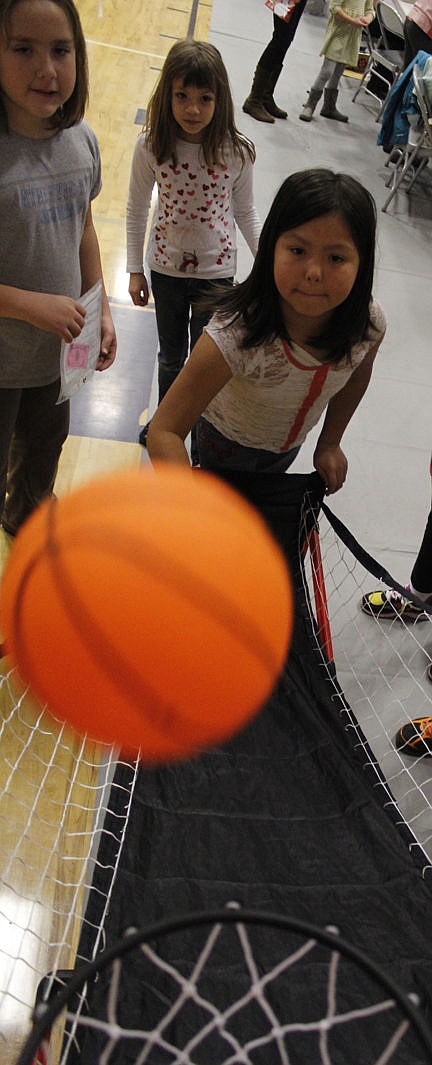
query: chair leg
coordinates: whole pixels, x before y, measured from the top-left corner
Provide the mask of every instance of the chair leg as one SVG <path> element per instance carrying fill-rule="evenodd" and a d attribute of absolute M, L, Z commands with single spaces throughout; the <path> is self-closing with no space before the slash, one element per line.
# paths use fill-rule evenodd
<path fill-rule="evenodd" d="M 371 56 L 363 72 L 361 79 L 355 92 L 352 98 L 352 102 L 356 102 L 355 101 L 360 91 L 363 86 L 367 76 L 371 68 L 372 64 L 372 59 Z"/>
<path fill-rule="evenodd" d="M 407 171 L 417 155 L 418 151 L 418 146 L 415 146 L 410 153 L 399 160 L 391 176 L 393 180 L 391 191 L 384 204 L 381 211 L 385 212 L 401 185 Z M 414 180 L 417 175 L 414 175 Z"/>
<path fill-rule="evenodd" d="M 399 166 L 403 156 L 403 152 L 401 149 L 393 147 L 391 151 L 387 158 L 385 163 L 385 167 L 388 168 L 392 164 Z M 391 175 L 386 183 L 386 187 L 391 184 Z"/>
<path fill-rule="evenodd" d="M 394 168 L 390 172 L 388 177 L 385 183 L 385 187 L 388 188 L 393 187 L 396 180 L 396 176 L 399 169 L 403 164 L 406 156 L 402 150 L 397 150 L 397 158 L 396 155 L 396 149 L 393 149 L 391 154 L 387 160 L 385 166 L 388 167 L 392 163 L 394 164 Z"/>
<path fill-rule="evenodd" d="M 411 189 L 415 182 L 422 172 L 427 164 L 427 158 L 423 158 L 420 162 L 418 166 L 415 170 L 406 188 L 406 192 L 409 193 Z"/>
<path fill-rule="evenodd" d="M 399 70 L 395 72 L 395 76 L 393 82 L 394 83 L 389 83 L 389 87 L 387 92 L 383 100 L 379 111 L 375 120 L 378 124 L 383 114 L 387 101 L 390 92 L 393 88 L 398 80 L 402 71 Z"/>
<path fill-rule="evenodd" d="M 379 123 L 383 114 L 387 100 L 390 90 L 390 86 L 389 89 L 382 101 L 381 106 L 375 119 L 375 123 Z"/>

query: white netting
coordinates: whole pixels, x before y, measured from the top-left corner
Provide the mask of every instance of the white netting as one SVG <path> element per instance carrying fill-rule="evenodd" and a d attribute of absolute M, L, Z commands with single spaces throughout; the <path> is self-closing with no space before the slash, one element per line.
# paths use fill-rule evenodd
<path fill-rule="evenodd" d="M 340 687 L 349 706 L 341 711 L 347 727 L 357 734 L 356 745 L 364 750 L 365 763 L 374 763 L 384 776 L 388 786 L 389 803 L 396 803 L 414 838 L 425 852 L 425 870 L 431 870 L 432 852 L 432 759 L 424 748 L 413 758 L 395 747 L 395 735 L 399 728 L 411 719 L 432 717 L 432 684 L 427 675 L 427 669 L 432 663 L 432 615 L 424 613 L 415 623 L 394 612 L 393 619 L 380 620 L 363 612 L 360 605 L 363 594 L 386 588 L 363 567 L 336 534 L 325 516 L 320 515 L 319 538 L 324 574 L 332 644 L 338 684 L 334 683 L 332 671 L 327 669 L 325 655 L 320 655 L 321 665 L 333 686 L 335 707 L 341 706 Z M 308 584 L 312 587 L 311 562 L 308 554 L 306 566 Z M 370 747 L 364 745 L 364 736 Z"/>
<path fill-rule="evenodd" d="M 103 925 L 118 864 L 132 798 L 137 767 L 131 767 L 129 785 L 110 787 L 117 761 L 114 753 L 85 742 L 56 722 L 19 690 L 16 676 L 4 658 L 0 684 L 0 1057 L 3 1065 L 11 1065 L 27 1031 L 37 986 L 47 972 L 72 968 L 88 896 L 92 890 L 94 867 L 102 836 L 109 838 L 102 890 L 98 879 L 98 919 L 91 931 L 89 954 L 103 947 Z M 422 849 L 425 870 L 432 869 L 432 759 L 425 755 L 410 759 L 394 747 L 394 733 L 408 718 L 432 715 L 432 686 L 425 673 L 432 651 L 432 618 L 409 625 L 401 618 L 378 622 L 360 612 L 360 596 L 378 586 L 339 539 L 324 517 L 320 519 L 320 536 L 337 681 L 317 644 L 317 658 L 329 682 L 336 707 L 380 785 L 384 773 L 389 804 L 397 803 L 401 817 Z M 310 556 L 305 566 L 313 602 Z M 346 695 L 348 707 L 341 701 L 340 687 Z"/>
<path fill-rule="evenodd" d="M 127 933 L 134 947 L 126 950 L 128 938 L 120 945 L 121 955 L 94 977 L 86 976 L 86 1008 L 83 1012 L 77 988 L 70 997 L 67 1013 L 61 1014 L 61 1030 L 65 1032 L 60 1059 L 62 1064 L 79 1062 L 83 1065 L 162 1065 L 301 1065 L 382 1065 L 393 1062 L 402 1065 L 425 1065 L 430 1059 L 432 1040 L 419 1016 L 417 996 L 400 994 L 393 984 L 377 976 L 377 970 L 341 939 L 338 943 L 337 928 L 323 931 L 288 920 L 258 915 L 238 914 L 233 924 L 225 914 L 185 918 L 184 925 L 173 932 L 168 925 L 150 933 Z M 43 1049 L 47 1057 L 55 1029 L 51 1020 L 49 1042 Z M 32 1057 L 23 1055 L 18 1065 L 30 1065 Z"/>
<path fill-rule="evenodd" d="M 113 752 L 73 735 L 18 688 L 15 672 L 8 669 L 7 659 L 3 659 L 0 679 L 0 1061 L 5 1065 L 15 1060 L 17 1050 L 27 1032 L 39 981 L 51 970 L 70 969 L 74 963 L 84 910 L 92 885 L 93 871 L 108 803 L 114 804 L 110 825 L 110 863 L 106 870 L 106 897 L 101 900 L 100 913 L 104 914 L 119 858 L 132 795 L 135 770 L 130 770 L 130 787 L 120 796 L 117 789 L 109 790 L 117 758 Z M 95 928 L 92 943 L 100 949 L 102 932 Z"/>

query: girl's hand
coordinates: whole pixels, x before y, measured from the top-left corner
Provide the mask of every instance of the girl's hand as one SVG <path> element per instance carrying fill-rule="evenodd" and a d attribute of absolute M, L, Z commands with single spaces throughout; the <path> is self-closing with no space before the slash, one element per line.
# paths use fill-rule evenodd
<path fill-rule="evenodd" d="M 115 360 L 117 348 L 117 342 L 114 324 L 111 316 L 109 312 L 102 315 L 101 334 L 101 343 L 99 360 L 96 365 L 96 370 L 101 371 L 106 370 Z"/>
<path fill-rule="evenodd" d="M 55 334 L 68 343 L 80 335 L 83 326 L 86 313 L 86 309 L 77 301 L 67 296 L 32 292 L 28 291 L 25 295 L 25 302 L 23 318 L 31 324 L 44 331 Z"/>
<path fill-rule="evenodd" d="M 322 445 L 318 444 L 313 457 L 313 463 L 315 468 L 322 478 L 326 486 L 326 495 L 332 494 L 339 490 L 343 485 L 346 478 L 348 466 L 347 458 L 339 445 Z"/>
<path fill-rule="evenodd" d="M 147 306 L 149 295 L 148 285 L 144 273 L 130 273 L 129 293 L 135 306 Z"/>

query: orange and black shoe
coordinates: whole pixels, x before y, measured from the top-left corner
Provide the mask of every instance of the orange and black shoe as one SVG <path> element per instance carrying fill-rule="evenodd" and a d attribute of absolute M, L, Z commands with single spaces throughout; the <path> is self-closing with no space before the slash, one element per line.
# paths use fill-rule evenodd
<path fill-rule="evenodd" d="M 396 748 L 406 755 L 418 757 L 425 755 L 432 755 L 432 717 L 428 717 L 420 718 L 409 721 L 400 728 L 395 737 L 395 744 Z"/>

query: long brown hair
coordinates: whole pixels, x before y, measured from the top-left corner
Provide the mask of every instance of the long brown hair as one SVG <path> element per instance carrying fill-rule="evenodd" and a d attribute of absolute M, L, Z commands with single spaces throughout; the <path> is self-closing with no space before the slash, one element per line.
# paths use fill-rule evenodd
<path fill-rule="evenodd" d="M 243 161 L 246 153 L 255 161 L 255 149 L 253 144 L 237 130 L 234 120 L 234 107 L 227 72 L 219 51 L 209 43 L 185 39 L 175 43 L 168 53 L 157 84 L 149 101 L 144 129 L 152 151 L 159 165 L 170 158 L 176 166 L 176 145 L 179 133 L 172 111 L 172 87 L 175 79 L 181 78 L 184 87 L 193 86 L 210 90 L 215 95 L 215 109 L 213 118 L 203 132 L 201 147 L 205 163 L 209 166 L 225 166 L 224 150 L 229 146 Z"/>
<path fill-rule="evenodd" d="M 74 89 L 70 97 L 48 122 L 53 129 L 60 130 L 70 127 L 80 122 L 84 115 L 88 100 L 88 89 L 89 83 L 87 53 L 85 40 L 79 15 L 73 0 L 50 0 L 64 11 L 72 30 L 75 51 L 76 65 L 76 79 Z M 0 0 L 0 31 L 7 41 L 9 30 L 9 23 L 11 12 L 21 0 Z M 0 114 L 7 126 L 6 114 L 0 94 Z"/>

